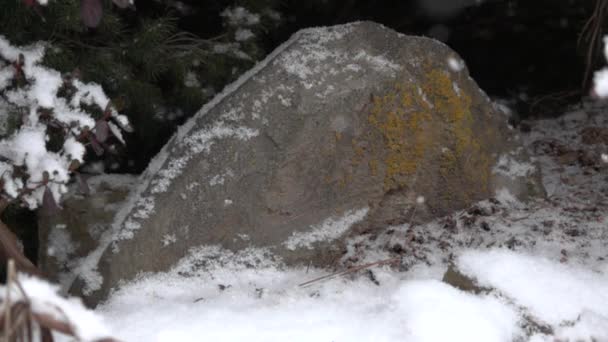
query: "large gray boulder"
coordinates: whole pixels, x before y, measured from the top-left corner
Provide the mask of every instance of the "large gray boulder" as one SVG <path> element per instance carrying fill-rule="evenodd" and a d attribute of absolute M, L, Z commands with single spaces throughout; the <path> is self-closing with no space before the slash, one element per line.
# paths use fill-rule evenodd
<path fill-rule="evenodd" d="M 71 290 L 85 296 L 90 304 L 102 299 L 120 282 L 132 280 L 140 273 L 168 270 L 194 246 L 217 245 L 227 249 L 265 248 L 288 264 L 332 265 L 342 252 L 342 240 L 353 232 L 375 230 L 412 219 L 422 221 L 465 207 L 476 201 L 493 196 L 498 182 L 522 198 L 542 191 L 531 166 L 522 172 L 520 161 L 514 161 L 517 144 L 507 131 L 506 120 L 470 77 L 461 59 L 445 45 L 427 38 L 406 36 L 371 22 L 360 22 L 336 27 L 307 29 L 298 33 L 207 105 L 176 134 L 149 166 L 126 206 L 116 215 L 112 234 L 104 237 L 102 246 L 84 260 Z M 413 212 L 417 196 L 424 196 L 427 200 Z M 497 165 L 500 156 L 504 156 L 502 165 Z"/>

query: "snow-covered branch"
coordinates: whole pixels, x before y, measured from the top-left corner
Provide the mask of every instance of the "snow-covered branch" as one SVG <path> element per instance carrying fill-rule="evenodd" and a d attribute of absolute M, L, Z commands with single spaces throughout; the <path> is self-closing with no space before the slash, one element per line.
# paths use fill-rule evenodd
<path fill-rule="evenodd" d="M 64 75 L 41 64 L 46 46 L 40 43 L 24 47 L 15 47 L 5 38 L 0 35 L 0 117 L 4 117 L 6 122 L 16 121 L 15 126 L 0 143 L 0 197 L 9 200 L 20 200 L 33 210 L 44 202 L 55 204 L 67 190 L 66 185 L 71 175 L 84 161 L 85 145 L 90 145 L 96 153 L 100 154 L 108 148 L 106 141 L 110 135 L 114 135 L 119 141 L 123 142 L 119 127 L 126 130 L 130 129 L 128 119 L 113 108 L 110 100 L 99 85 L 78 80 L 77 75 Z M 93 112 L 99 113 L 97 118 L 93 117 Z"/>

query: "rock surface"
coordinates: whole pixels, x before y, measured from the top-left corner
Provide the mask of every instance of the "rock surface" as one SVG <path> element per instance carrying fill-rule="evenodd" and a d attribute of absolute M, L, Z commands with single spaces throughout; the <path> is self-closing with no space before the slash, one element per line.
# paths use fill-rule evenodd
<path fill-rule="evenodd" d="M 103 238 L 104 243 L 82 263 L 71 291 L 85 296 L 89 303 L 97 303 L 122 281 L 129 281 L 141 273 L 167 270 L 194 246 L 217 245 L 232 250 L 254 247 L 266 249 L 288 264 L 312 264 L 330 267 L 343 253 L 342 239 L 349 234 L 372 231 L 411 220 L 424 221 L 465 207 L 476 201 L 493 196 L 498 188 L 504 187 L 520 198 L 543 193 L 535 166 L 522 161 L 517 143 L 507 129 L 506 120 L 470 77 L 461 59 L 445 45 L 431 39 L 405 36 L 370 21 L 333 27 L 309 29 L 299 32 L 206 106 L 177 133 L 151 164 L 125 207 L 116 215 L 112 233 Z"/>
<path fill-rule="evenodd" d="M 41 210 L 38 214 L 38 238 L 39 244 L 38 267 L 52 280 L 68 287 L 71 274 L 75 265 L 74 261 L 86 256 L 98 247 L 100 236 L 111 227 L 116 212 L 121 206 L 137 180 L 137 176 L 127 175 L 100 175 L 87 179 L 90 194 L 84 196 L 75 185 L 71 187 L 69 195 L 62 204 L 62 210 L 55 212 L 51 215 L 45 215 Z"/>

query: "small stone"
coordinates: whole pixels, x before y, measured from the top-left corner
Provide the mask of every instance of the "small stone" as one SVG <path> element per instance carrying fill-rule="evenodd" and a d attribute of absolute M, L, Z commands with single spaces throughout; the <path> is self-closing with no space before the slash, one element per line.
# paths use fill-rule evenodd
<path fill-rule="evenodd" d="M 490 231 L 490 227 L 488 223 L 484 221 L 482 221 L 480 225 L 481 229 L 483 229 L 485 231 Z"/>
<path fill-rule="evenodd" d="M 405 250 L 401 244 L 396 243 L 391 247 L 391 251 L 395 253 L 400 255 L 401 254 L 405 253 Z"/>

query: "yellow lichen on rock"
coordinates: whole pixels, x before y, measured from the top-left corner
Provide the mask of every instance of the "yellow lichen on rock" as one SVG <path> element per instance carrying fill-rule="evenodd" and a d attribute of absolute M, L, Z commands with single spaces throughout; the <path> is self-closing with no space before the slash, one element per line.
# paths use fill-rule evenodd
<path fill-rule="evenodd" d="M 489 167 L 491 159 L 480 144 L 474 130 L 474 118 L 471 110 L 472 102 L 471 98 L 465 91 L 461 91 L 451 78 L 449 72 L 435 68 L 428 68 L 419 87 L 411 83 L 398 83 L 386 95 L 373 97 L 372 108 L 367 120 L 376 133 L 382 136 L 383 146 L 379 146 L 383 151 L 371 151 L 376 155 L 384 155 L 383 162 L 385 168 L 384 183 L 385 191 L 405 186 L 411 186 L 421 167 L 428 167 L 424 162 L 440 159 L 439 171 L 442 177 L 447 178 L 456 173 L 468 183 L 478 184 L 486 190 L 489 179 Z M 441 156 L 443 146 L 450 147 L 450 156 Z"/>

